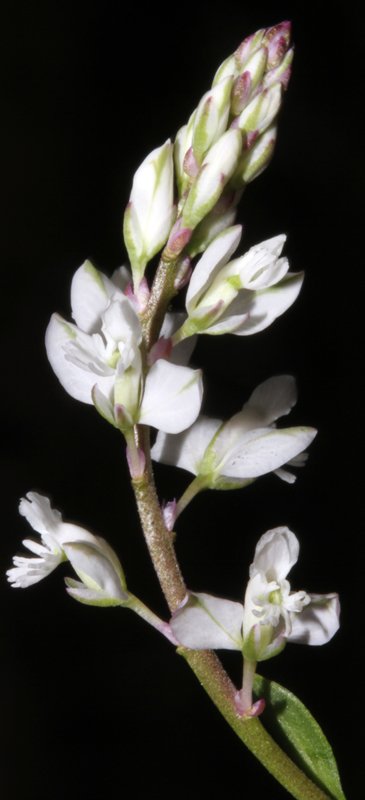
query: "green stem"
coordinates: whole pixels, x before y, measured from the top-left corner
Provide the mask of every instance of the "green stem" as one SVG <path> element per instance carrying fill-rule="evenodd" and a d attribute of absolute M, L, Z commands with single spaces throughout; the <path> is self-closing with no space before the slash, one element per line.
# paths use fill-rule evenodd
<path fill-rule="evenodd" d="M 183 656 L 195 674 L 199 681 L 222 715 L 239 738 L 285 789 L 297 800 L 330 800 L 330 797 L 317 786 L 303 773 L 277 744 L 267 732 L 257 718 L 241 718 L 237 712 L 235 703 L 236 691 L 215 655 L 209 651 L 194 651 L 179 647 L 178 652 Z"/>
<path fill-rule="evenodd" d="M 196 476 L 193 481 L 189 484 L 187 488 L 177 503 L 176 508 L 176 519 L 183 511 L 197 494 L 205 488 L 205 484 L 204 479 L 200 476 Z"/>
<path fill-rule="evenodd" d="M 330 800 L 328 796 L 305 775 L 276 743 L 264 728 L 257 718 L 246 719 L 240 716 L 236 690 L 215 653 L 208 651 L 194 651 L 179 647 L 178 652 L 183 656 L 214 703 L 233 730 L 248 748 L 288 792 L 297 800 Z M 147 438 L 145 434 L 146 459 L 147 467 L 142 479 L 132 481 L 143 531 L 153 564 L 171 612 L 179 606 L 186 594 L 186 589 L 176 556 L 171 535 L 165 526 L 156 491 L 148 454 Z"/>
<path fill-rule="evenodd" d="M 141 618 L 165 636 L 172 644 L 176 645 L 176 641 L 170 628 L 169 624 L 160 618 L 153 612 L 138 598 L 134 594 L 129 593 L 128 601 L 121 607 L 125 608 L 129 608 L 139 615 Z"/>

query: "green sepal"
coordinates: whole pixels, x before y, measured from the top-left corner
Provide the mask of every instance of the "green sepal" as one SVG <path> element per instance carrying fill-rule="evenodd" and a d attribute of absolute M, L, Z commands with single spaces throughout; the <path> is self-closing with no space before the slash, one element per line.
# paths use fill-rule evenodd
<path fill-rule="evenodd" d="M 276 732 L 288 754 L 312 780 L 334 800 L 346 800 L 341 785 L 338 770 L 332 749 L 320 726 L 303 703 L 291 692 L 279 684 L 256 674 L 254 680 L 254 691 L 257 696 L 266 700 L 266 707 L 263 718 L 273 736 Z"/>

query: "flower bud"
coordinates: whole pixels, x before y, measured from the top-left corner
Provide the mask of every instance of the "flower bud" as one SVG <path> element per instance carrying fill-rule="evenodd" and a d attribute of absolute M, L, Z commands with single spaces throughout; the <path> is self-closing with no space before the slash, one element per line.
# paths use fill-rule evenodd
<path fill-rule="evenodd" d="M 209 149 L 220 137 L 226 129 L 230 110 L 230 95 L 233 82 L 233 75 L 225 78 L 203 96 L 197 108 L 195 117 L 192 144 L 194 155 L 199 165 Z"/>
<path fill-rule="evenodd" d="M 263 82 L 263 87 L 267 88 L 280 81 L 285 91 L 287 88 L 291 73 L 291 66 L 294 55 L 294 50 L 292 47 L 286 54 L 281 63 L 275 68 L 270 70 L 265 76 Z"/>
<path fill-rule="evenodd" d="M 135 281 L 139 282 L 143 276 L 146 265 L 151 258 L 162 248 L 168 237 L 172 225 L 175 212 L 173 200 L 173 170 L 172 143 L 168 139 L 164 145 L 152 151 L 142 163 L 135 173 L 129 202 L 125 213 L 123 230 L 125 243 L 131 263 Z"/>
<path fill-rule="evenodd" d="M 277 114 L 281 104 L 282 91 L 280 82 L 257 95 L 246 107 L 233 123 L 234 127 L 238 127 L 242 133 L 247 135 L 248 143 L 253 133 L 257 136 L 262 133 L 271 125 Z"/>
<path fill-rule="evenodd" d="M 174 144 L 174 160 L 176 180 L 180 197 L 189 185 L 189 177 L 185 169 L 185 159 L 188 152 L 191 147 L 192 142 L 195 114 L 195 110 L 190 118 L 188 123 L 180 128 L 176 136 Z"/>
<path fill-rule="evenodd" d="M 206 216 L 216 203 L 221 195 L 226 184 L 236 169 L 241 152 L 242 138 L 240 131 L 231 129 L 223 134 L 220 138 L 210 149 L 204 160 L 200 171 L 188 195 L 183 211 L 182 217 L 183 227 L 194 229 L 202 219 Z"/>
<path fill-rule="evenodd" d="M 273 124 L 260 136 L 251 148 L 242 155 L 232 179 L 232 186 L 237 189 L 242 188 L 245 184 L 249 183 L 261 174 L 268 165 L 272 157 L 276 141 L 277 131 L 277 127 Z"/>

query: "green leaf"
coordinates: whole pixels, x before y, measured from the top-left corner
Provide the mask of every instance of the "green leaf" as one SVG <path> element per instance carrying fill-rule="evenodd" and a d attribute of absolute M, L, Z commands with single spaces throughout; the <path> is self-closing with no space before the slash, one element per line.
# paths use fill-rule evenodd
<path fill-rule="evenodd" d="M 265 699 L 267 704 L 263 719 L 267 721 L 273 735 L 278 733 L 288 753 L 314 782 L 335 800 L 346 800 L 341 786 L 340 779 L 333 751 L 320 726 L 301 701 L 287 689 L 275 682 L 256 674 L 254 681 L 254 691 L 256 695 Z"/>

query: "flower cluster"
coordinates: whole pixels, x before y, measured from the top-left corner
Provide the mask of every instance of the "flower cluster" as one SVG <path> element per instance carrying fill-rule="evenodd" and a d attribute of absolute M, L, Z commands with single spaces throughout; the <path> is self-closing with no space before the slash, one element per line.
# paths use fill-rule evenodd
<path fill-rule="evenodd" d="M 100 415 L 125 435 L 130 472 L 150 548 L 164 590 L 170 578 L 166 564 L 173 563 L 172 589 L 173 608 L 184 592 L 169 532 L 189 501 L 202 489 L 238 489 L 271 472 L 290 484 L 296 479 L 290 468 L 303 466 L 316 429 L 306 426 L 277 427 L 276 422 L 290 412 L 297 399 L 295 379 L 288 375 L 273 376 L 258 385 L 240 411 L 226 421 L 200 415 L 203 391 L 201 371 L 187 365 L 198 334 L 247 336 L 265 330 L 293 304 L 300 291 L 304 274 L 290 272 L 288 259 L 282 255 L 286 235 L 277 235 L 236 256 L 243 228 L 234 224 L 237 204 L 246 185 L 264 170 L 272 155 L 283 91 L 289 80 L 292 55 L 289 23 L 285 22 L 250 36 L 221 64 L 210 87 L 175 138 L 154 149 L 136 170 L 122 230 L 132 272 L 122 266 L 109 278 L 86 260 L 75 272 L 71 287 L 72 323 L 53 313 L 46 332 L 47 357 L 60 383 L 73 398 L 95 406 Z M 73 567 L 78 579 L 66 578 L 67 592 L 78 601 L 93 605 L 130 607 L 174 643 L 193 649 L 222 648 L 241 651 L 245 663 L 240 709 L 246 714 L 260 713 L 252 705 L 252 684 L 256 663 L 278 654 L 288 641 L 320 646 L 330 640 L 339 626 L 339 604 L 337 594 L 320 595 L 291 590 L 287 575 L 298 559 L 299 544 L 295 534 L 285 526 L 265 532 L 257 544 L 243 603 L 190 591 L 168 624 L 161 620 L 127 589 L 124 572 L 117 556 L 104 539 L 62 519 L 46 497 L 31 491 L 20 503 L 19 510 L 41 538 L 22 542 L 32 555 L 16 556 L 6 576 L 13 587 L 24 588 L 39 582 L 65 560 Z M 181 498 L 166 505 L 162 515 L 154 492 L 150 455 L 155 461 L 177 466 L 195 476 Z M 177 313 L 168 310 L 174 295 L 186 287 L 185 311 Z M 161 251 L 161 258 L 152 286 L 145 274 L 150 260 Z M 157 428 L 157 436 L 150 452 L 148 434 L 138 426 Z"/>
<path fill-rule="evenodd" d="M 294 533 L 284 526 L 265 532 L 257 544 L 243 604 L 201 593 L 189 593 L 180 609 L 172 616 L 171 627 L 176 638 L 182 645 L 194 649 L 226 649 L 242 651 L 245 658 L 253 662 L 265 660 L 279 653 L 288 641 L 313 645 L 321 645 L 329 641 L 339 627 L 339 603 L 337 594 L 309 594 L 304 591 L 292 592 L 286 576 L 298 559 L 299 543 Z"/>

